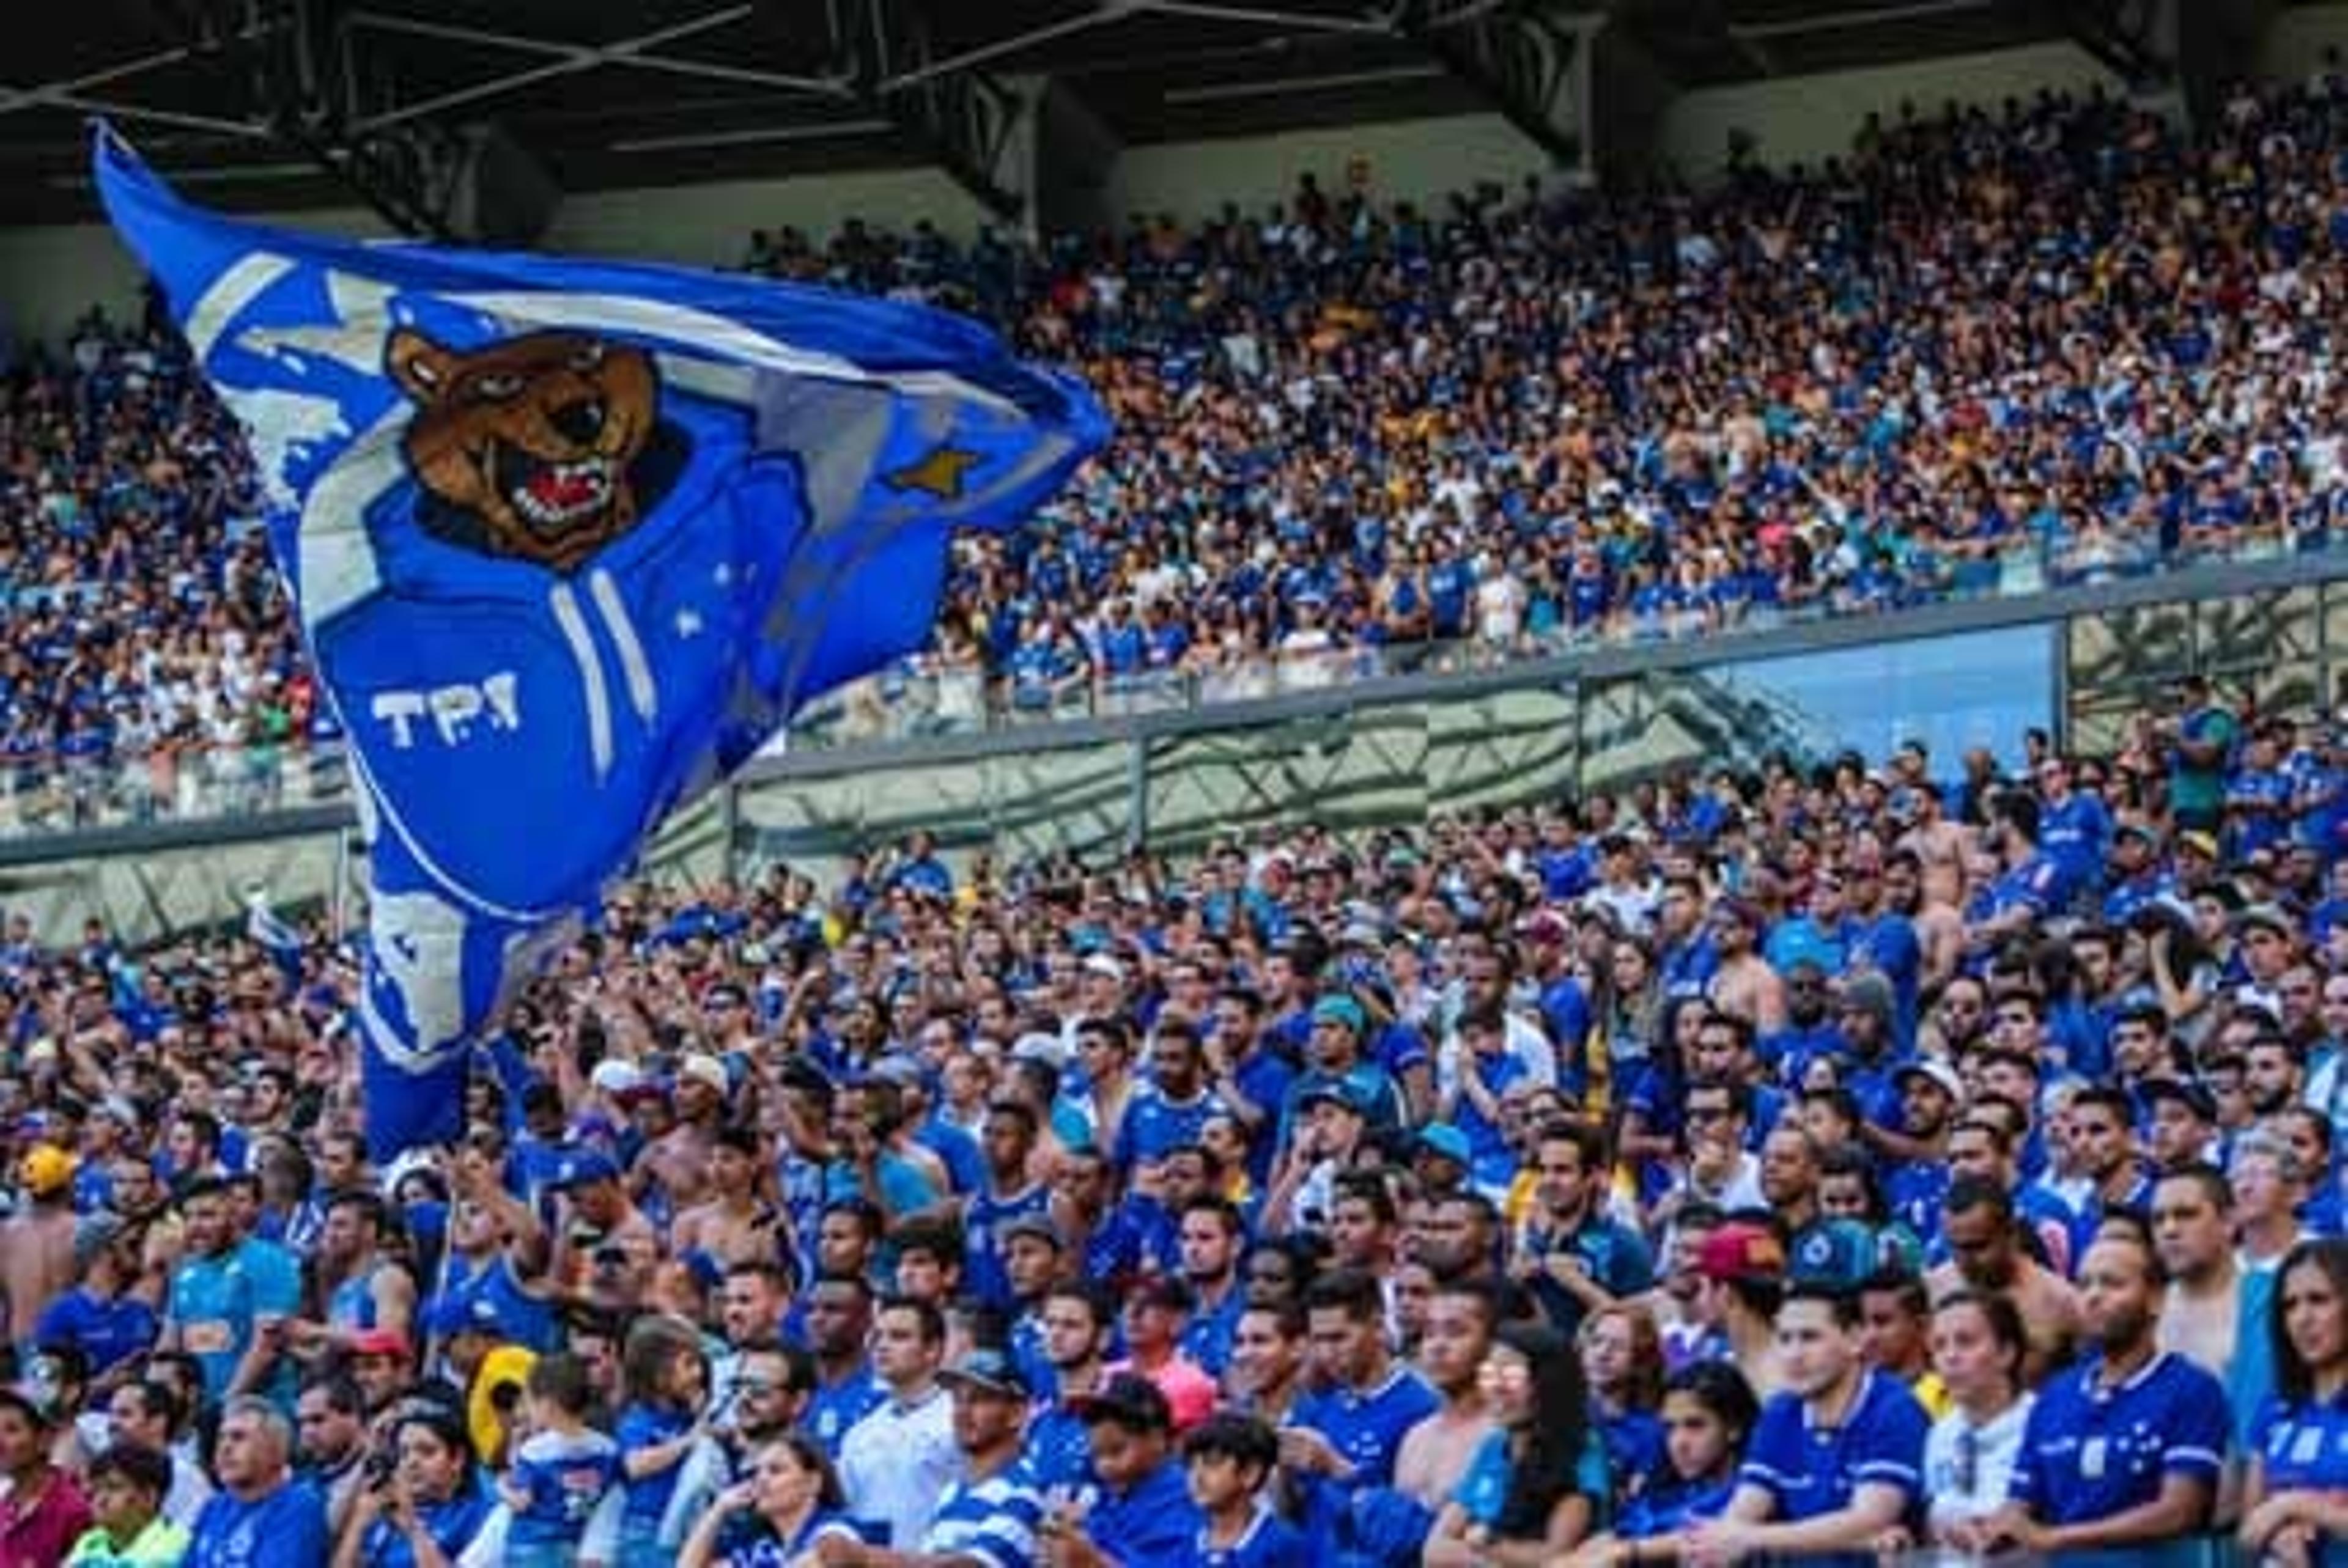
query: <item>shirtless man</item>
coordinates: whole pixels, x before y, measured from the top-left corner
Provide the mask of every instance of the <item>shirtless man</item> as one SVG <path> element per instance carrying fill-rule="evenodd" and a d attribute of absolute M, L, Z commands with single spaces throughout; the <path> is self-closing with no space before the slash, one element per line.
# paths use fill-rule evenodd
<path fill-rule="evenodd" d="M 48 1306 L 74 1284 L 73 1241 L 77 1221 L 71 1200 L 77 1161 L 69 1153 L 46 1143 L 33 1146 L 22 1160 L 18 1173 L 30 1203 L 27 1210 L 0 1224 L 0 1288 L 5 1288 L 5 1323 L 7 1343 L 24 1341 Z"/>
<path fill-rule="evenodd" d="M 2230 1220 L 2233 1206 L 2230 1184 L 2216 1168 L 2195 1164 L 2164 1176 L 2155 1188 L 2151 1211 L 2155 1250 L 2170 1281 L 2157 1323 L 2157 1346 L 2187 1357 L 2223 1381 L 2229 1377 L 2237 1344 L 2241 1276 L 2231 1242 Z"/>
<path fill-rule="evenodd" d="M 1912 853 L 1928 872 L 1935 869 L 1962 870 L 1972 831 L 1966 825 L 1945 818 L 1940 786 L 1921 779 L 1908 785 L 1914 803 L 1914 824 L 1895 842 L 1894 849 Z"/>
<path fill-rule="evenodd" d="M 1944 1204 L 1943 1234 L 1952 1261 L 1932 1270 L 1926 1282 L 1934 1305 L 1965 1288 L 2008 1296 L 2021 1313 L 2027 1340 L 2023 1380 L 2034 1385 L 2065 1358 L 2081 1325 L 2079 1304 L 2072 1286 L 2024 1255 L 2011 1194 L 1986 1176 L 1964 1175 L 1952 1182 Z"/>
<path fill-rule="evenodd" d="M 677 1216 L 674 1236 L 675 1251 L 680 1256 L 698 1251 L 713 1258 L 722 1270 L 745 1263 L 776 1264 L 783 1255 L 782 1217 L 778 1210 L 759 1194 L 760 1139 L 752 1129 L 728 1126 L 716 1132 L 708 1164 L 708 1199 Z"/>
<path fill-rule="evenodd" d="M 1759 1035 L 1768 1035 L 1785 1028 L 1785 1003 L 1782 981 L 1757 950 L 1763 923 L 1759 911 L 1742 900 L 1730 899 L 1716 906 L 1711 921 L 1718 963 L 1710 989 L 1711 1001 L 1721 1010 L 1744 1018 Z"/>
<path fill-rule="evenodd" d="M 1408 1429 L 1396 1455 L 1395 1488 L 1438 1512 L 1450 1498 L 1491 1426 L 1478 1389 L 1478 1370 L 1489 1348 L 1499 1307 L 1495 1290 L 1488 1281 L 1468 1278 L 1440 1286 L 1430 1302 L 1416 1359 L 1420 1372 L 1442 1398 L 1442 1407 Z"/>
<path fill-rule="evenodd" d="M 636 1164 L 637 1194 L 645 1179 L 658 1183 L 676 1212 L 692 1208 L 707 1195 L 711 1159 L 731 1081 L 722 1060 L 698 1052 L 685 1057 L 678 1067 L 674 1093 L 675 1124 L 646 1148 Z"/>

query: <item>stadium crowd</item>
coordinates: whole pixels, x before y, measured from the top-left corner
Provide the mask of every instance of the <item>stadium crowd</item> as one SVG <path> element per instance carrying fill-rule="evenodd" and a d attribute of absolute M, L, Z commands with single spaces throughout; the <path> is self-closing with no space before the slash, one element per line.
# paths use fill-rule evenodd
<path fill-rule="evenodd" d="M 1115 405 L 1118 442 L 1034 528 L 963 541 L 934 645 L 877 687 L 881 722 L 957 726 L 1103 702 L 1245 697 L 1384 670 L 1907 604 L 1955 593 L 2017 591 L 2185 559 L 2327 548 L 2343 495 L 2332 358 L 2348 214 L 2341 162 L 2348 94 L 2329 75 L 2294 90 L 2243 95 L 2198 139 L 2116 99 L 2052 98 L 1868 124 L 1849 159 L 1807 173 L 1743 168 L 1712 193 L 1627 200 L 1482 190 L 1428 212 L 1308 179 L 1275 211 L 1025 247 L 850 226 L 821 247 L 788 230 L 753 242 L 759 271 L 955 305 L 996 322 L 1031 353 L 1079 364 Z M 250 459 L 154 312 L 140 323 L 84 323 L 61 358 L 18 355 L 1 390 L 0 812 L 39 826 L 234 811 L 329 790 L 339 775 L 306 764 L 335 724 L 312 686 L 256 531 Z"/>
<path fill-rule="evenodd" d="M 1924 751 L 1695 777 L 1343 838 L 1308 823 L 1215 845 L 1193 862 L 950 864 L 921 834 L 817 882 L 782 866 L 742 888 L 623 886 L 478 1059 L 462 1143 L 369 1165 L 351 1036 L 359 981 L 335 933 L 258 912 L 248 929 L 134 955 L 97 928 L 46 943 L 19 917 L 0 933 L 0 1112 L 13 1208 L 0 1223 L 0 1563 L 890 1564 L 1720 1563 L 1939 1548 L 2118 1551 L 2226 1532 L 2261 1562 L 2326 1562 L 2348 1535 L 2348 1262 L 2339 1154 L 2348 1115 L 2348 730 L 2254 710 L 2194 679 L 2107 758 L 2049 749 L 1956 770 Z"/>

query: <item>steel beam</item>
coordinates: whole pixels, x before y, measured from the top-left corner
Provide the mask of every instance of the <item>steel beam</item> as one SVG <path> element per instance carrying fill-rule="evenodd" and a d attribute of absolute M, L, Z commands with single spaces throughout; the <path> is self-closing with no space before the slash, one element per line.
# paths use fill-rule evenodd
<path fill-rule="evenodd" d="M 1513 126 L 1565 167 L 1585 170 L 1590 159 L 1589 109 L 1581 59 L 1600 25 L 1596 18 L 1557 20 L 1521 0 L 1500 4 L 1447 4 L 1442 0 L 1402 0 L 1391 15 L 1396 31 L 1485 97 Z"/>

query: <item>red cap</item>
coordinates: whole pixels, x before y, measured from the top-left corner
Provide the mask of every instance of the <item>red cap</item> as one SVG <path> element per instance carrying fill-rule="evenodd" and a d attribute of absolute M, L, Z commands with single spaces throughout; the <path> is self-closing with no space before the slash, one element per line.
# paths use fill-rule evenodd
<path fill-rule="evenodd" d="M 1783 1279 L 1787 1266 L 1784 1249 L 1775 1235 L 1762 1226 L 1743 1223 L 1731 1223 L 1719 1227 L 1705 1237 L 1698 1251 L 1695 1268 L 1701 1276 L 1722 1284 L 1736 1280 L 1774 1281 Z"/>

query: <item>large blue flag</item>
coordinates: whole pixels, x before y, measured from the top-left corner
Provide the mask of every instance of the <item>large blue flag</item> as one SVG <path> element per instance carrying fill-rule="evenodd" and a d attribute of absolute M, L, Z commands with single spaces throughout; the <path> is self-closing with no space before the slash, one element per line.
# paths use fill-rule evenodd
<path fill-rule="evenodd" d="M 1019 363 L 980 326 L 942 313 L 755 280 L 644 265 L 346 242 L 232 221 L 183 203 L 103 128 L 96 154 L 98 185 L 114 225 L 160 284 L 202 370 L 248 430 L 270 500 L 271 538 L 319 672 L 348 736 L 373 880 L 362 1009 L 370 1141 L 378 1158 L 458 1133 L 468 1055 L 524 980 L 572 938 L 664 815 L 725 778 L 807 700 L 922 643 L 936 610 L 951 529 L 1013 525 L 1050 496 L 1107 432 L 1102 407 L 1073 377 Z"/>

